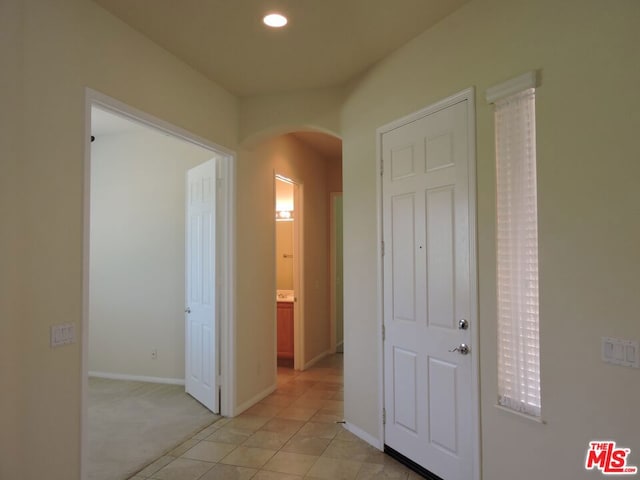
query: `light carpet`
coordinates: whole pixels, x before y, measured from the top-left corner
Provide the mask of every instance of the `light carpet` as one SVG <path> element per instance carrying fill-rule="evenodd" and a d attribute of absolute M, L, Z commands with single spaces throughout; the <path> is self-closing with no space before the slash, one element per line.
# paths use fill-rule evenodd
<path fill-rule="evenodd" d="M 91 377 L 89 381 L 87 480 L 115 480 L 126 479 L 203 428 L 211 424 L 220 417 L 212 413 L 184 392 L 184 386 L 104 379 Z"/>

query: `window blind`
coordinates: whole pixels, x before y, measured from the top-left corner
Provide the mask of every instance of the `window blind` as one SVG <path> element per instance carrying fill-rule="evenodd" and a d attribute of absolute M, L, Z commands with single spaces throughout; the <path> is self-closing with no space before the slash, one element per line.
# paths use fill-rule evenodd
<path fill-rule="evenodd" d="M 497 182 L 497 295 L 498 317 L 498 402 L 501 406 L 535 417 L 541 417 L 539 330 L 538 257 L 535 110 L 535 88 L 528 88 L 495 101 L 496 162 Z"/>

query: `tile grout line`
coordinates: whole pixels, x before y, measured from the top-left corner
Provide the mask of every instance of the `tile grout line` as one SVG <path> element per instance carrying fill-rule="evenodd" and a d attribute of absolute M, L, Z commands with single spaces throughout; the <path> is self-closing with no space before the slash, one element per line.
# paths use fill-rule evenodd
<path fill-rule="evenodd" d="M 300 473 L 290 478 L 315 478 L 331 480 L 336 465 L 352 468 L 348 479 L 359 479 L 378 478 L 375 472 L 395 472 L 394 478 L 402 479 L 413 478 L 407 469 L 343 429 L 339 422 L 343 419 L 343 383 L 334 381 L 342 376 L 342 359 L 340 355 L 339 361 L 322 362 L 304 373 L 278 368 L 277 388 L 275 392 L 234 419 L 219 419 L 170 451 L 181 453 L 166 464 L 146 477 L 134 477 L 130 478 L 204 480 L 228 478 L 210 475 L 222 465 L 222 469 L 236 470 L 239 478 L 246 479 L 279 478 L 273 475 L 294 475 L 279 470 L 296 471 Z M 171 476 L 170 464 L 180 459 L 200 462 L 205 471 L 189 476 Z M 314 457 L 311 464 L 300 466 L 269 464 L 280 454 L 286 454 L 286 458 L 311 461 L 309 457 Z M 232 448 L 220 456 L 196 455 L 206 447 L 212 450 Z M 294 439 L 311 442 L 315 439 L 320 447 L 309 447 L 306 454 L 303 446 L 297 446 Z M 270 456 L 255 460 L 240 454 L 253 452 L 257 455 L 259 451 L 270 452 Z M 292 417 L 306 417 L 306 419 L 285 418 L 280 416 L 294 409 L 298 414 L 305 409 L 312 412 L 310 416 L 291 413 Z M 230 435 L 229 442 L 208 440 L 221 431 Z M 196 437 L 220 422 L 224 422 L 201 439 Z M 257 435 L 264 438 L 254 446 L 245 446 Z M 239 475 L 243 468 L 253 469 L 253 473 L 247 476 Z M 319 435 L 300 433 L 306 428 L 321 433 Z M 231 460 L 242 465 L 234 465 L 222 462 L 235 453 Z M 184 452 L 178 449 L 195 440 Z M 186 457 L 191 452 L 200 459 Z M 344 447 L 351 450 L 351 456 L 343 451 Z M 203 443 L 211 443 L 197 449 L 193 449 Z M 279 433 L 287 440 L 277 440 Z M 245 437 L 234 441 L 233 435 Z M 330 421 L 331 416 L 342 419 Z M 321 476 L 308 476 L 312 472 Z M 265 426 L 276 430 L 265 430 Z M 333 400 L 338 395 L 341 400 Z M 211 458 L 219 458 L 214 463 Z M 331 393 L 317 393 L 322 391 Z"/>

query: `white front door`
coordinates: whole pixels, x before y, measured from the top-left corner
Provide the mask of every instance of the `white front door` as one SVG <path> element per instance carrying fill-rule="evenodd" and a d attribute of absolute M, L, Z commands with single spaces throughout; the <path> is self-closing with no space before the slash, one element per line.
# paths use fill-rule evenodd
<path fill-rule="evenodd" d="M 424 468 L 446 480 L 469 480 L 477 477 L 474 471 L 474 451 L 477 447 L 474 403 L 477 399 L 473 364 L 476 357 L 472 340 L 475 325 L 475 244 L 474 240 L 475 198 L 470 198 L 470 182 L 474 182 L 470 137 L 469 115 L 473 115 L 468 98 L 441 107 L 429 109 L 412 117 L 410 122 L 383 130 L 381 144 L 383 171 L 384 308 L 385 444 Z"/>
<path fill-rule="evenodd" d="M 216 383 L 218 368 L 217 364 L 216 305 L 216 231 L 216 188 L 215 161 L 213 159 L 189 170 L 187 174 L 186 275 L 186 332 L 185 339 L 186 369 L 185 375 L 186 391 L 201 403 L 215 413 L 219 413 L 219 397 Z"/>

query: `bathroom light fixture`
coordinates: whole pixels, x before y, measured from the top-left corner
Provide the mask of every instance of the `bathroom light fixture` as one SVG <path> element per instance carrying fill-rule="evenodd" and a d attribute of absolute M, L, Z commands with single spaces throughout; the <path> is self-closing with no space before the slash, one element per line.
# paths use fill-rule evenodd
<path fill-rule="evenodd" d="M 291 210 L 279 210 L 281 211 L 276 211 L 276 221 L 293 221 L 293 211 Z"/>
<path fill-rule="evenodd" d="M 263 22 L 268 26 L 274 28 L 280 28 L 286 25 L 288 21 L 286 17 L 281 14 L 277 13 L 272 13 L 267 15 L 263 18 Z"/>

